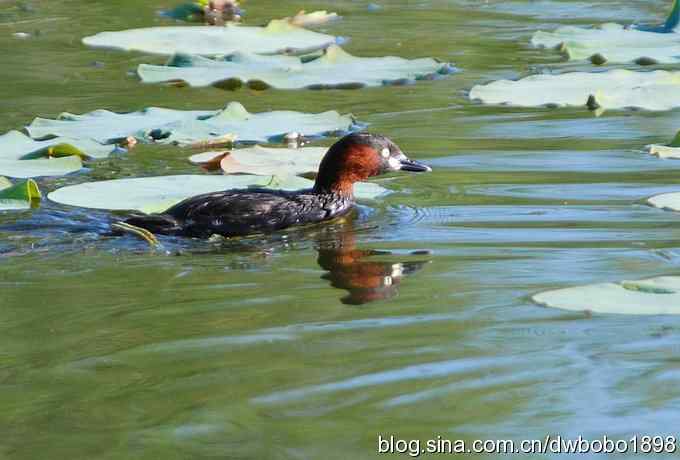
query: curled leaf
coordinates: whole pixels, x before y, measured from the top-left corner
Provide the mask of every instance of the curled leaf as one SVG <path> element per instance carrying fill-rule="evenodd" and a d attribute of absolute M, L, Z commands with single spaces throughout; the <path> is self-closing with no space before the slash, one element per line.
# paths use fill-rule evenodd
<path fill-rule="evenodd" d="M 4 177 L 0 177 L 0 210 L 19 209 L 29 209 L 33 203 L 38 201 L 43 197 L 36 182 L 31 179 L 20 181 L 13 184 Z"/>
<path fill-rule="evenodd" d="M 23 156 L 21 159 L 25 160 L 41 158 L 59 158 L 71 156 L 75 156 L 80 158 L 83 160 L 87 160 L 91 158 L 78 148 L 68 143 L 60 143 L 53 145 L 44 147 L 28 154 Z"/>
<path fill-rule="evenodd" d="M 250 148 L 238 149 L 227 152 L 207 152 L 190 157 L 190 162 L 200 165 L 205 169 L 212 170 L 217 164 L 227 174 L 248 174 L 286 176 L 315 174 L 323 157 L 328 149 L 324 147 L 284 148 L 270 148 L 255 146 Z"/>

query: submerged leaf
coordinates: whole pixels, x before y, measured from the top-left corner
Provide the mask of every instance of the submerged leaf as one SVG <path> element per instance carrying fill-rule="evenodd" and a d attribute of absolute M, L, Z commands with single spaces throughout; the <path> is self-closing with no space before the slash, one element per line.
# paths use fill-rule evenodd
<path fill-rule="evenodd" d="M 138 73 L 143 82 L 151 83 L 183 81 L 192 86 L 206 86 L 216 84 L 230 88 L 235 88 L 243 84 L 260 89 L 271 87 L 282 89 L 293 89 L 312 88 L 317 89 L 354 88 L 405 83 L 451 73 L 456 70 L 449 64 L 442 63 L 430 58 L 410 60 L 397 57 L 362 58 L 353 56 L 334 45 L 328 48 L 323 55 L 310 61 L 302 62 L 299 58 L 287 56 L 262 56 L 241 52 L 233 54 L 225 60 L 213 60 L 197 56 L 179 55 L 174 57 L 164 66 L 141 64 L 138 68 Z"/>
<path fill-rule="evenodd" d="M 636 281 L 626 281 L 619 283 L 604 283 L 573 287 L 545 292 L 533 296 L 533 300 L 538 303 L 550 307 L 575 311 L 589 311 L 597 313 L 625 314 L 638 315 L 655 315 L 680 314 L 680 276 L 666 276 Z"/>
<path fill-rule="evenodd" d="M 470 92 L 470 99 L 479 99 L 486 104 L 506 104 L 525 107 L 550 105 L 565 106 L 587 106 L 591 108 L 618 109 L 634 107 L 652 110 L 669 110 L 680 105 L 680 72 L 666 71 L 640 72 L 618 69 L 613 71 L 593 73 L 577 72 L 555 75 L 533 75 L 517 81 L 501 80 L 484 85 L 476 85 Z"/>
<path fill-rule="evenodd" d="M 31 179 L 20 181 L 14 185 L 4 177 L 0 177 L 0 210 L 5 210 L 26 209 L 30 208 L 32 203 L 41 199 L 42 195 L 35 181 Z"/>
<path fill-rule="evenodd" d="M 61 135 L 78 138 L 91 139 L 103 144 L 116 143 L 130 135 L 144 142 L 155 142 L 168 144 L 193 145 L 231 139 L 230 135 L 234 135 L 242 142 L 268 142 L 282 137 L 287 133 L 295 131 L 309 137 L 348 132 L 359 128 L 351 115 L 341 115 L 334 111 L 313 114 L 290 111 L 276 111 L 251 114 L 240 103 L 232 102 L 224 110 L 204 111 L 185 111 L 151 107 L 137 112 L 120 114 L 103 110 L 99 110 L 82 115 L 62 114 L 56 120 L 37 118 L 26 128 L 31 136 L 39 138 L 50 135 Z"/>
<path fill-rule="evenodd" d="M 251 148 L 239 149 L 228 152 L 210 152 L 194 155 L 189 159 L 192 163 L 200 165 L 207 169 L 213 169 L 209 166 L 217 159 L 222 170 L 227 173 L 233 174 L 237 173 L 244 174 L 275 175 L 279 176 L 300 175 L 317 172 L 321 160 L 328 149 L 324 147 L 308 147 L 296 149 L 284 148 L 267 148 L 259 146 L 255 146 Z"/>
<path fill-rule="evenodd" d="M 206 23 L 213 24 L 222 24 L 226 21 L 237 21 L 241 19 L 242 12 L 238 6 L 237 2 L 230 2 L 220 9 L 214 10 L 207 9 L 209 2 L 194 2 L 181 4 L 170 10 L 160 12 L 161 16 L 181 21 Z"/>
<path fill-rule="evenodd" d="M 284 18 L 290 23 L 295 26 L 302 27 L 316 26 L 341 19 L 335 12 L 328 13 L 326 10 L 322 10 L 306 13 L 303 9 L 294 16 L 290 18 Z"/>
<path fill-rule="evenodd" d="M 181 21 L 198 22 L 202 22 L 204 19 L 204 7 L 197 3 L 183 3 L 169 10 L 163 11 L 160 14 L 165 17 Z"/>
<path fill-rule="evenodd" d="M 262 54 L 302 54 L 325 48 L 336 42 L 336 37 L 307 30 L 297 27 L 284 20 L 273 20 L 265 27 L 244 26 L 229 24 L 223 27 L 201 26 L 175 27 L 156 27 L 126 30 L 114 32 L 103 32 L 84 38 L 83 44 L 90 46 L 168 55 L 179 53 L 213 56 L 232 54 L 238 51 Z"/>
<path fill-rule="evenodd" d="M 177 175 L 168 176 L 122 179 L 85 183 L 61 188 L 47 195 L 50 200 L 66 205 L 109 210 L 137 210 L 148 213 L 161 212 L 173 205 L 191 196 L 230 189 L 257 187 L 288 190 L 311 188 L 313 181 L 294 176 L 282 178 L 273 176 L 235 175 L 225 176 L 203 175 Z M 389 192 L 375 183 L 360 183 L 355 185 L 355 192 L 358 199 L 373 199 Z"/>

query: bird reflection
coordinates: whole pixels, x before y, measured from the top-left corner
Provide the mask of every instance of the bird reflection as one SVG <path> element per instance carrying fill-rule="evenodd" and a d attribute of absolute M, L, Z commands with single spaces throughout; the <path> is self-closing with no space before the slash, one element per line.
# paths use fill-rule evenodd
<path fill-rule="evenodd" d="M 356 242 L 357 234 L 367 229 L 353 224 L 356 215 L 352 214 L 329 224 L 300 228 L 259 237 L 225 239 L 220 237 L 208 240 L 212 246 L 192 249 L 193 254 L 202 250 L 213 252 L 217 249 L 233 254 L 241 253 L 248 256 L 244 258 L 236 258 L 228 268 L 238 270 L 259 268 L 274 253 L 281 250 L 299 251 L 311 243 L 318 252 L 317 263 L 326 272 L 321 278 L 329 281 L 332 287 L 348 292 L 339 299 L 344 303 L 351 305 L 361 305 L 375 301 L 393 298 L 398 294 L 400 284 L 403 278 L 420 270 L 431 261 L 431 253 L 427 250 L 406 251 L 400 250 L 391 251 L 358 248 Z M 180 243 L 185 244 L 187 240 L 181 239 Z"/>
<path fill-rule="evenodd" d="M 348 291 L 348 295 L 341 298 L 342 303 L 353 305 L 359 305 L 379 300 L 390 299 L 398 294 L 398 287 L 403 277 L 419 271 L 430 260 L 420 260 L 397 262 L 381 260 L 377 260 L 378 256 L 394 258 L 393 254 L 389 251 L 356 248 L 355 234 L 350 225 L 344 225 L 340 232 L 334 234 L 332 238 L 318 240 L 318 264 L 328 272 L 321 277 L 330 281 L 331 286 Z M 427 255 L 428 251 L 413 251 L 410 255 Z"/>

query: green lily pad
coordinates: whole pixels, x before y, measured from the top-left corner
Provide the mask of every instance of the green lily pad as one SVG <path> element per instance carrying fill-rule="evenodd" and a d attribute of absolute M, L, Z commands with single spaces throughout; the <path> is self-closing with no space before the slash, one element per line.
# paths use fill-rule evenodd
<path fill-rule="evenodd" d="M 273 176 L 237 175 L 222 176 L 206 175 L 178 175 L 114 180 L 84 183 L 58 189 L 48 195 L 49 199 L 57 203 L 88 208 L 112 210 L 137 210 L 147 213 L 161 212 L 173 205 L 191 196 L 224 190 L 254 187 L 263 187 L 275 189 L 292 190 L 311 188 L 314 182 L 303 178 L 294 176 L 282 178 Z M 357 199 L 374 199 L 389 192 L 386 189 L 374 183 L 362 183 L 354 185 Z"/>
<path fill-rule="evenodd" d="M 662 63 L 680 63 L 680 38 L 677 34 L 678 24 L 680 20 L 680 2 L 675 0 L 670 15 L 664 24 L 657 26 L 638 26 L 626 27 L 613 23 L 604 24 L 597 28 L 589 29 L 571 26 L 560 27 L 553 32 L 538 32 L 533 36 L 531 41 L 533 45 L 543 47 L 556 48 L 567 55 L 570 60 L 580 60 L 592 58 L 594 63 L 601 64 L 606 62 L 619 63 L 634 62 L 643 65 Z"/>
<path fill-rule="evenodd" d="M 536 303 L 550 307 L 574 311 L 588 311 L 598 313 L 641 315 L 657 315 L 680 314 L 680 276 L 665 276 L 636 281 L 626 281 L 619 283 L 602 283 L 555 290 L 534 295 L 533 299 Z"/>
<path fill-rule="evenodd" d="M 194 155 L 189 158 L 190 162 L 199 165 L 204 165 L 219 160 L 220 167 L 225 173 L 234 174 L 247 174 L 289 176 L 308 174 L 317 172 L 322 158 L 329 149 L 322 147 L 307 147 L 295 149 L 287 148 L 268 148 L 260 146 L 255 146 L 251 148 L 237 149 L 227 153 L 223 152 L 207 152 Z"/>
<path fill-rule="evenodd" d="M 29 209 L 31 205 L 43 197 L 35 181 L 30 179 L 24 180 L 14 184 L 4 177 L 0 177 L 0 210 L 12 210 Z"/>
<path fill-rule="evenodd" d="M 83 38 L 83 43 L 88 46 L 169 55 L 180 53 L 209 56 L 228 55 L 239 51 L 260 54 L 304 54 L 328 47 L 336 42 L 336 37 L 307 30 L 297 27 L 284 20 L 273 20 L 265 27 L 243 26 L 229 23 L 223 27 L 211 26 L 161 27 L 142 28 L 112 32 L 102 32 L 95 35 Z"/>
<path fill-rule="evenodd" d="M 341 115 L 334 111 L 313 114 L 290 111 L 276 111 L 251 114 L 239 102 L 232 102 L 224 110 L 202 111 L 186 111 L 151 107 L 137 112 L 120 114 L 103 110 L 99 110 L 82 115 L 62 114 L 56 120 L 37 118 L 26 128 L 32 137 L 41 138 L 47 136 L 66 136 L 81 139 L 91 139 L 103 144 L 115 143 L 129 136 L 134 137 L 143 142 L 157 142 L 167 144 L 190 145 L 213 142 L 235 134 L 240 142 L 267 142 L 278 139 L 290 132 L 296 132 L 307 137 L 314 137 L 351 131 L 359 127 L 351 115 Z"/>
<path fill-rule="evenodd" d="M 592 109 L 618 109 L 634 107 L 650 110 L 669 110 L 680 105 L 680 72 L 666 71 L 640 72 L 618 69 L 613 71 L 592 73 L 576 72 L 553 75 L 542 74 L 530 76 L 517 81 L 501 80 L 484 85 L 478 85 L 472 88 L 469 95 L 470 99 L 478 99 L 487 104 L 505 104 L 526 107 L 532 107 L 548 105 L 565 106 L 587 106 Z"/>
<path fill-rule="evenodd" d="M 217 61 L 197 56 L 179 55 L 174 57 L 164 66 L 142 64 L 138 66 L 138 73 L 143 82 L 152 83 L 182 81 L 190 85 L 199 87 L 217 84 L 234 88 L 244 84 L 257 88 L 300 89 L 307 88 L 322 89 L 367 87 L 405 83 L 451 73 L 455 70 L 450 64 L 442 63 L 430 58 L 410 60 L 397 57 L 362 58 L 353 56 L 342 50 L 339 46 L 333 45 L 320 57 L 303 63 L 299 58 L 286 56 L 262 56 L 245 53 L 237 53 L 224 60 Z"/>

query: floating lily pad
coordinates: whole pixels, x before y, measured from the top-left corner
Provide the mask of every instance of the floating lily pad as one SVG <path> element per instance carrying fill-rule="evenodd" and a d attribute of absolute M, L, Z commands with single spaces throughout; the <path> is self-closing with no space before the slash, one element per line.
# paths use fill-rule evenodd
<path fill-rule="evenodd" d="M 24 180 L 14 184 L 4 177 L 0 177 L 0 210 L 12 210 L 29 209 L 31 205 L 43 197 L 35 181 L 30 179 Z"/>
<path fill-rule="evenodd" d="M 552 105 L 559 106 L 587 106 L 592 109 L 617 109 L 633 107 L 655 110 L 669 110 L 680 105 L 680 72 L 666 71 L 640 72 L 618 69 L 613 71 L 592 73 L 577 72 L 554 75 L 543 74 L 530 76 L 517 81 L 501 80 L 484 85 L 476 85 L 470 92 L 470 99 L 478 99 L 487 104 L 506 104 L 525 107 Z"/>
<path fill-rule="evenodd" d="M 47 195 L 50 200 L 67 205 L 98 209 L 115 210 L 137 210 L 148 213 L 161 212 L 184 199 L 199 194 L 231 189 L 254 187 L 263 187 L 275 189 L 292 190 L 311 188 L 314 182 L 303 178 L 294 176 L 282 178 L 273 176 L 235 175 L 224 176 L 204 175 L 179 175 L 169 176 L 122 179 L 85 183 L 61 188 Z M 361 183 L 355 185 L 355 192 L 358 199 L 373 199 L 389 192 L 386 189 L 374 183 Z"/>
<path fill-rule="evenodd" d="M 6 176 L 17 178 L 26 178 L 48 176 L 62 176 L 82 169 L 83 165 L 81 159 L 76 156 L 69 156 L 69 157 L 29 160 L 6 160 L 0 159 L 0 173 Z"/>
<path fill-rule="evenodd" d="M 307 30 L 294 26 L 286 20 L 273 20 L 265 27 L 243 26 L 230 23 L 223 27 L 203 26 L 171 27 L 156 27 L 135 29 L 112 32 L 103 32 L 84 38 L 83 43 L 87 46 L 117 49 L 128 51 L 140 51 L 154 54 L 169 55 L 180 53 L 209 56 L 226 55 L 239 51 L 260 54 L 304 54 L 328 47 L 336 42 L 336 37 Z"/>
<path fill-rule="evenodd" d="M 343 88 L 355 88 L 405 83 L 451 73 L 455 70 L 450 64 L 442 63 L 430 58 L 409 60 L 398 57 L 361 58 L 352 56 L 335 45 L 328 48 L 322 56 L 303 63 L 299 58 L 286 56 L 262 56 L 238 52 L 230 56 L 225 60 L 212 60 L 198 56 L 177 55 L 164 66 L 141 64 L 138 68 L 138 73 L 142 81 L 149 83 L 183 81 L 192 86 L 205 86 L 216 84 L 232 88 L 245 84 L 257 88 L 299 89 L 306 88 L 322 89 Z"/>
<path fill-rule="evenodd" d="M 621 25 L 612 23 L 603 24 L 598 28 L 589 29 L 571 26 L 560 27 L 553 32 L 537 32 L 532 38 L 531 43 L 537 46 L 556 48 L 567 55 L 569 59 L 574 60 L 590 59 L 597 64 L 602 64 L 606 62 L 619 63 L 634 62 L 643 65 L 662 63 L 675 63 L 680 62 L 680 35 L 676 34 L 680 17 L 680 3 L 675 0 L 672 11 L 666 22 L 658 26 L 639 26 L 625 27 Z"/>
<path fill-rule="evenodd" d="M 665 193 L 653 196 L 647 200 L 649 204 L 658 208 L 670 210 L 675 211 L 680 211 L 680 192 L 674 192 L 670 193 Z"/>
<path fill-rule="evenodd" d="M 635 281 L 626 281 L 619 283 L 604 283 L 573 287 L 545 292 L 533 296 L 533 300 L 538 303 L 550 307 L 575 311 L 589 311 L 597 313 L 627 314 L 634 315 L 657 315 L 680 314 L 680 276 L 667 276 Z"/>
<path fill-rule="evenodd" d="M 351 115 L 341 115 L 334 111 L 315 114 L 287 111 L 278 111 L 250 114 L 240 103 L 232 102 L 224 110 L 208 111 L 187 111 L 158 108 L 149 108 L 136 112 L 121 114 L 103 110 L 99 110 L 82 115 L 62 114 L 56 120 L 37 118 L 26 128 L 31 136 L 39 138 L 51 135 L 56 136 L 67 136 L 82 139 L 91 139 L 103 144 L 115 143 L 126 137 L 132 136 L 143 142 L 154 142 L 183 145 L 190 145 L 201 143 L 209 144 L 234 135 L 242 142 L 267 142 L 281 137 L 290 132 L 297 132 L 307 137 L 323 136 L 329 134 L 349 132 L 359 127 Z"/>
<path fill-rule="evenodd" d="M 678 132 L 673 140 L 667 145 L 659 145 L 655 144 L 649 145 L 647 147 L 649 153 L 663 159 L 680 159 L 680 132 Z"/>
<path fill-rule="evenodd" d="M 322 158 L 329 149 L 322 147 L 308 147 L 296 149 L 284 148 L 269 148 L 258 146 L 250 148 L 232 150 L 231 152 L 207 152 L 191 156 L 189 160 L 193 163 L 199 165 L 213 164 L 217 161 L 222 170 L 227 173 L 256 174 L 263 175 L 290 176 L 316 173 Z"/>

